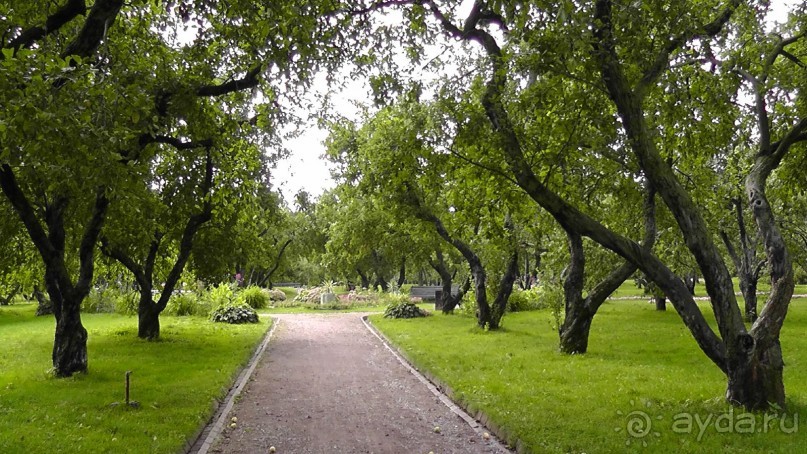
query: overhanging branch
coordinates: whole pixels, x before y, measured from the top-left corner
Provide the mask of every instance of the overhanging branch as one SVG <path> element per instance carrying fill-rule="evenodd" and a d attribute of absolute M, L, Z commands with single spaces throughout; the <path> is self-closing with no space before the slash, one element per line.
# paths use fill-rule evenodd
<path fill-rule="evenodd" d="M 35 42 L 44 38 L 48 35 L 56 32 L 76 17 L 85 13 L 87 8 L 84 0 L 68 0 L 66 4 L 60 8 L 46 19 L 44 26 L 34 26 L 25 30 L 18 36 L 10 41 L 5 47 L 13 49 L 15 54 L 19 50 L 23 48 L 30 48 Z M 0 58 L 4 58 L 1 54 Z"/>

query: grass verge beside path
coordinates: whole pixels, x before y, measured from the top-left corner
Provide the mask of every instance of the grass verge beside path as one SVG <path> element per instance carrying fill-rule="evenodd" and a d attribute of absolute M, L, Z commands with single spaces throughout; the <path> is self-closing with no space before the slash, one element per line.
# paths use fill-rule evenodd
<path fill-rule="evenodd" d="M 270 319 L 262 316 L 260 324 L 230 325 L 210 322 L 203 318 L 187 317 L 162 317 L 161 341 L 150 342 L 137 339 L 137 318 L 106 314 L 83 314 L 82 319 L 88 331 L 89 373 L 66 379 L 54 379 L 49 374 L 54 324 L 53 317 L 34 317 L 35 305 L 16 305 L 0 308 L 0 439 L 0 453 L 102 453 L 179 453 L 185 444 L 212 415 L 214 400 L 223 397 L 240 367 L 246 363 L 267 330 Z M 131 399 L 141 403 L 138 409 L 109 405 L 124 400 L 124 373 L 131 370 Z"/>
<path fill-rule="evenodd" d="M 730 409 L 724 401 L 726 381 L 722 373 L 702 354 L 675 311 L 659 312 L 643 301 L 615 301 L 604 304 L 594 321 L 587 355 L 566 356 L 559 353 L 551 314 L 547 311 L 506 314 L 501 332 L 484 332 L 475 328 L 472 317 L 437 315 L 421 319 L 391 320 L 374 314 L 369 319 L 420 368 L 430 372 L 453 390 L 453 398 L 469 406 L 472 414 L 481 409 L 493 422 L 524 443 L 533 452 L 597 453 L 626 452 L 807 452 L 807 421 L 807 338 L 803 334 L 807 326 L 807 299 L 793 300 L 781 337 L 785 362 L 785 383 L 789 406 L 786 418 L 765 420 L 765 415 L 747 415 L 740 409 Z M 712 312 L 705 306 L 701 306 L 705 314 Z"/>

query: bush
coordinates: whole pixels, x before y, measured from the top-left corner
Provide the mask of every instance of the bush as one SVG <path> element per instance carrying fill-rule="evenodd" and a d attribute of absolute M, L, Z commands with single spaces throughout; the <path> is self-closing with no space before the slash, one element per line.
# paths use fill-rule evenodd
<path fill-rule="evenodd" d="M 549 308 L 550 306 L 549 301 L 541 295 L 538 287 L 534 287 L 528 290 L 514 290 L 509 299 L 508 298 L 507 309 L 510 312 L 519 312 L 536 310 Z"/>
<path fill-rule="evenodd" d="M 385 318 L 405 319 L 423 317 L 430 315 L 427 311 L 420 308 L 407 298 L 405 299 L 400 299 L 399 301 L 390 303 L 385 310 L 384 315 Z"/>
<path fill-rule="evenodd" d="M 283 301 L 287 300 L 286 294 L 282 290 L 276 289 L 266 289 L 265 291 L 270 301 L 274 302 Z"/>
<path fill-rule="evenodd" d="M 232 284 L 220 284 L 207 292 L 207 299 L 213 307 L 228 306 L 235 302 L 235 291 L 234 293 L 235 283 Z"/>
<path fill-rule="evenodd" d="M 213 322 L 217 322 L 233 324 L 258 323 L 259 321 L 258 316 L 254 309 L 248 305 L 243 303 L 237 303 L 218 307 L 212 311 L 211 319 Z"/>
<path fill-rule="evenodd" d="M 82 303 L 82 311 L 93 313 L 115 313 L 115 295 L 113 295 L 113 290 L 105 287 L 95 287 L 90 290 L 88 295 Z"/>
<path fill-rule="evenodd" d="M 138 308 L 140 297 L 139 291 L 129 291 L 127 292 L 116 292 L 117 294 L 114 299 L 115 312 L 124 315 L 136 315 L 138 312 Z"/>
<path fill-rule="evenodd" d="M 321 287 L 312 287 L 314 288 L 307 289 L 303 288 L 299 289 L 298 293 L 294 300 L 305 303 L 320 303 L 320 296 L 325 293 L 325 289 Z"/>
<path fill-rule="evenodd" d="M 168 315 L 179 316 L 186 316 L 201 315 L 205 316 L 209 314 L 210 308 L 205 305 L 200 303 L 196 293 L 180 293 L 171 296 L 164 312 Z"/>
<path fill-rule="evenodd" d="M 803 285 L 807 284 L 807 271 L 800 266 L 794 266 L 794 280 L 797 285 Z"/>
<path fill-rule="evenodd" d="M 241 290 L 238 294 L 237 301 L 246 304 L 254 309 L 262 309 L 267 307 L 270 299 L 268 294 L 261 288 L 256 286 L 251 286 Z"/>
<path fill-rule="evenodd" d="M 477 307 L 474 290 L 468 290 L 463 297 L 460 303 L 460 306 L 454 311 L 461 315 L 476 318 Z"/>
<path fill-rule="evenodd" d="M 133 315 L 137 314 L 139 299 L 139 293 L 134 291 L 121 291 L 114 287 L 94 287 L 90 292 L 83 302 L 81 309 L 83 312 L 96 313 L 116 313 L 124 315 Z"/>

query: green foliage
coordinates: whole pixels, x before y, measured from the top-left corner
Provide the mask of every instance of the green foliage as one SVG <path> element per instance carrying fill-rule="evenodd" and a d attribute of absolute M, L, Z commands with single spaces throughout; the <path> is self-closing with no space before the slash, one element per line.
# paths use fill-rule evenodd
<path fill-rule="evenodd" d="M 139 294 L 134 291 L 121 291 L 113 287 L 107 287 L 104 286 L 92 288 L 88 296 L 82 303 L 82 312 L 89 313 L 115 313 L 123 315 L 135 315 L 137 312 L 137 308 L 139 300 Z"/>
<path fill-rule="evenodd" d="M 211 317 L 211 321 L 216 322 L 233 324 L 254 323 L 258 323 L 259 319 L 257 314 L 253 308 L 244 303 L 234 303 L 228 305 L 216 307 L 212 312 Z"/>
<path fill-rule="evenodd" d="M 794 267 L 794 279 L 797 285 L 803 285 L 807 284 L 807 271 L 806 271 L 800 266 L 796 267 Z"/>
<path fill-rule="evenodd" d="M 477 306 L 475 295 L 475 291 L 471 288 L 463 297 L 460 303 L 460 306 L 454 311 L 457 313 L 464 316 L 476 318 Z"/>
<path fill-rule="evenodd" d="M 565 297 L 563 287 L 560 283 L 551 279 L 542 279 L 543 284 L 537 287 L 538 298 L 542 301 L 544 305 L 550 309 L 554 323 L 552 330 L 557 331 L 564 322 L 565 314 Z"/>
<path fill-rule="evenodd" d="M 420 308 L 405 296 L 399 296 L 396 301 L 391 302 L 386 308 L 384 312 L 384 317 L 387 318 L 405 319 L 412 318 L 426 317 L 431 314 L 427 311 Z"/>
<path fill-rule="evenodd" d="M 207 292 L 207 298 L 213 307 L 215 308 L 232 304 L 235 299 L 235 294 L 236 284 L 227 284 L 223 283 L 217 285 Z"/>
<path fill-rule="evenodd" d="M 321 288 L 324 293 L 333 293 L 335 292 L 336 284 L 337 283 L 332 280 L 326 280 L 321 284 Z"/>
<path fill-rule="evenodd" d="M 201 298 L 195 292 L 176 293 L 171 296 L 164 312 L 166 315 L 181 316 L 199 316 L 208 317 L 212 309 L 212 305 L 209 300 Z"/>
<path fill-rule="evenodd" d="M 320 287 L 313 287 L 311 288 L 302 288 L 298 290 L 298 294 L 293 300 L 302 303 L 320 303 L 320 298 L 323 293 L 326 293 L 324 288 Z"/>
<path fill-rule="evenodd" d="M 543 309 L 550 307 L 550 305 L 546 298 L 542 298 L 542 291 L 540 287 L 534 287 L 527 290 L 514 290 L 508 299 L 507 310 L 510 312 L 519 312 Z"/>
<path fill-rule="evenodd" d="M 246 304 L 254 309 L 262 309 L 268 306 L 270 299 L 268 292 L 261 288 L 256 286 L 251 286 L 238 291 L 236 301 L 242 303 Z"/>

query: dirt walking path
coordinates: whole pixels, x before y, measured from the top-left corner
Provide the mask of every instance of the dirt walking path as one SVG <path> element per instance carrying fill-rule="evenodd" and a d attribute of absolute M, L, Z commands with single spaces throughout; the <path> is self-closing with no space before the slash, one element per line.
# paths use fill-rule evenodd
<path fill-rule="evenodd" d="M 267 348 L 260 357 L 251 377 L 229 412 L 223 419 L 226 423 L 221 431 L 214 429 L 208 439 L 209 453 L 268 453 L 273 445 L 278 454 L 331 453 L 496 453 L 507 452 L 497 441 L 484 439 L 480 434 L 436 396 L 392 354 L 378 338 L 366 328 L 358 314 L 334 314 L 324 315 L 297 314 L 276 316 L 277 328 Z M 233 417 L 238 418 L 234 428 L 230 426 Z"/>

